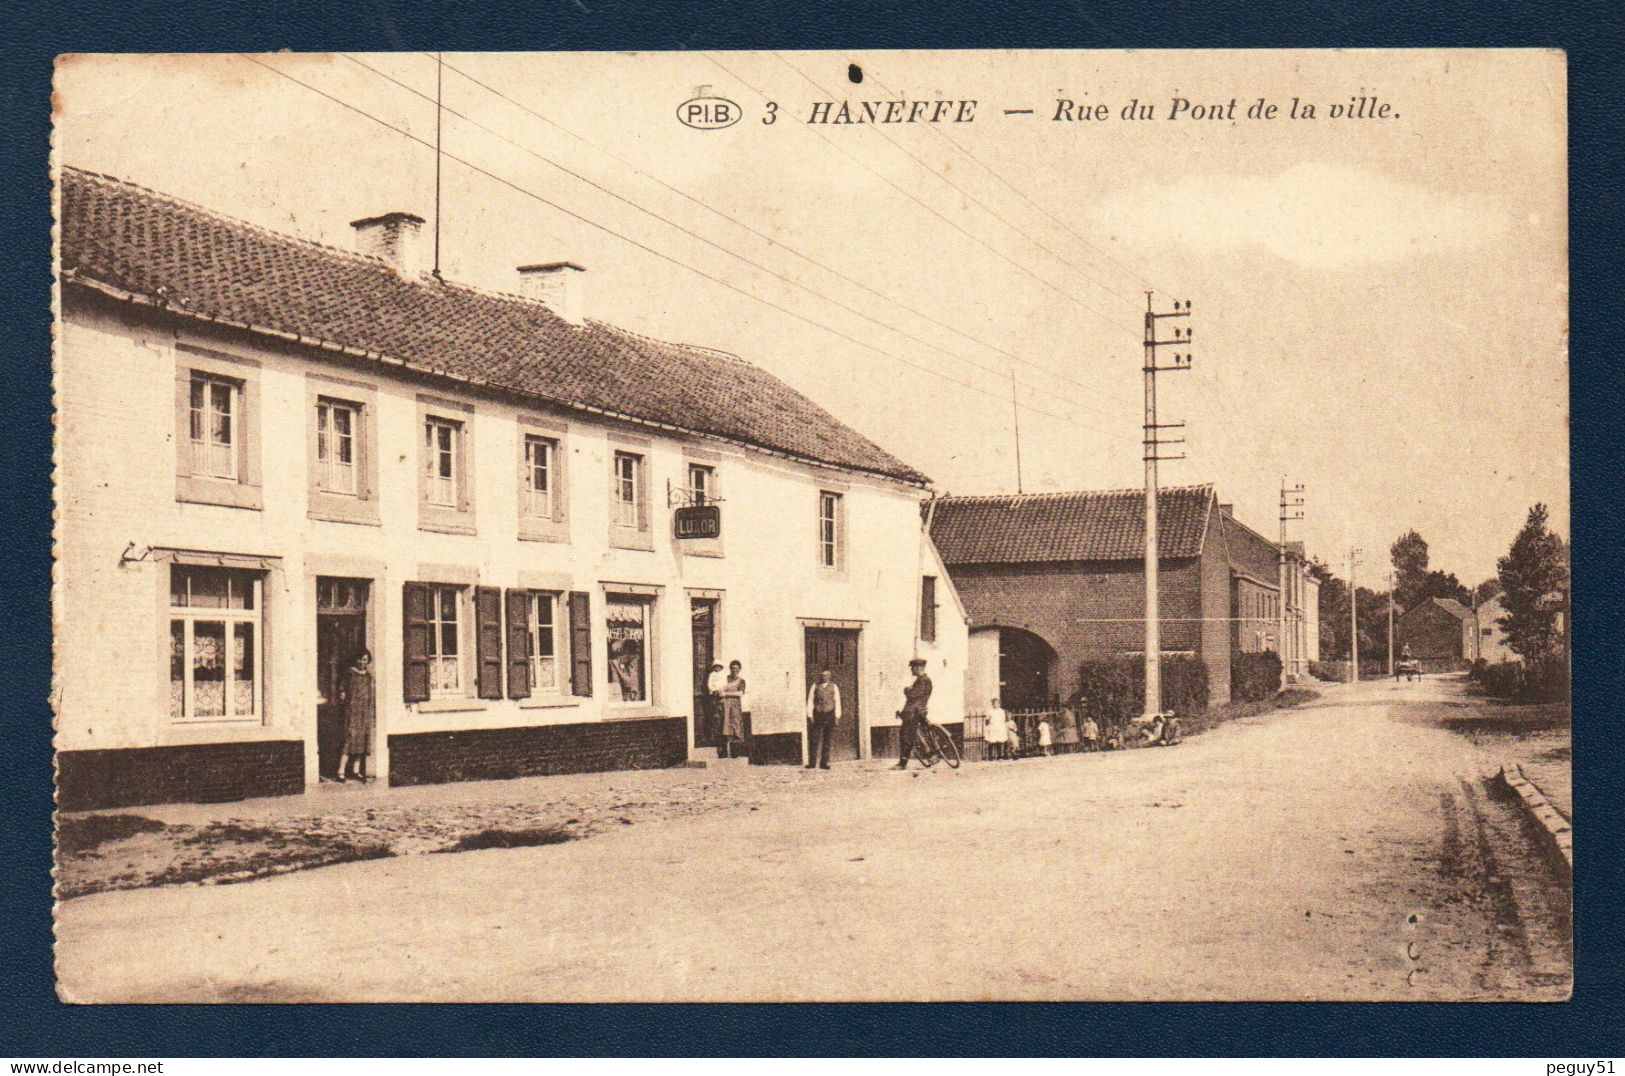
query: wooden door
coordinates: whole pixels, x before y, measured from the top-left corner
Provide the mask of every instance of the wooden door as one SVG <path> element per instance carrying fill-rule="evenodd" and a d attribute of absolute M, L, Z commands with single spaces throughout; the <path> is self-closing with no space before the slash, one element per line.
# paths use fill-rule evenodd
<path fill-rule="evenodd" d="M 860 706 L 859 689 L 859 631 L 846 629 L 806 628 L 805 632 L 806 666 L 803 693 L 815 682 L 821 669 L 830 668 L 841 695 L 842 711 L 835 729 L 831 751 L 832 760 L 851 760 L 859 757 Z"/>
<path fill-rule="evenodd" d="M 694 741 L 696 746 L 715 746 L 721 717 L 712 710 L 707 689 L 707 681 L 711 666 L 715 662 L 716 642 L 717 601 L 713 599 L 691 599 L 691 630 L 692 636 Z"/>
<path fill-rule="evenodd" d="M 336 775 L 338 759 L 344 745 L 345 712 L 338 699 L 345 669 L 359 651 L 368 646 L 366 616 L 369 585 L 365 580 L 318 578 L 317 583 L 317 643 L 318 753 L 319 773 L 328 776 Z"/>

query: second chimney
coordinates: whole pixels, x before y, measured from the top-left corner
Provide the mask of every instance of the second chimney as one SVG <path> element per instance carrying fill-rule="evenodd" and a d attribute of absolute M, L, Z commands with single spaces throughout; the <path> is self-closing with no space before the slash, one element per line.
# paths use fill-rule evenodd
<path fill-rule="evenodd" d="M 584 267 L 569 260 L 521 266 L 517 269 L 521 279 L 521 293 L 524 297 L 543 302 L 555 313 L 568 322 L 578 326 L 584 324 Z"/>
<path fill-rule="evenodd" d="M 422 229 L 424 219 L 414 214 L 403 212 L 393 212 L 352 221 L 351 226 L 356 230 L 357 244 L 360 253 L 379 258 L 388 264 L 403 278 L 414 280 L 423 275 L 425 268 Z"/>

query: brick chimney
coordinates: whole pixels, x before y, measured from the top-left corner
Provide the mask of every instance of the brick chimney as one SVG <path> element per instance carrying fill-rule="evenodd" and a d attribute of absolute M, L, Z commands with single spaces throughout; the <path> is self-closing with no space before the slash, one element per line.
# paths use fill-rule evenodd
<path fill-rule="evenodd" d="M 543 302 L 555 313 L 568 322 L 578 326 L 584 324 L 584 267 L 569 260 L 520 266 L 517 270 L 521 279 L 520 293 L 525 297 Z"/>
<path fill-rule="evenodd" d="M 423 218 L 407 212 L 392 212 L 377 216 L 352 221 L 350 226 L 356 230 L 357 248 L 360 253 L 379 258 L 391 266 L 403 278 L 415 280 L 427 271 L 424 238 L 422 234 Z"/>

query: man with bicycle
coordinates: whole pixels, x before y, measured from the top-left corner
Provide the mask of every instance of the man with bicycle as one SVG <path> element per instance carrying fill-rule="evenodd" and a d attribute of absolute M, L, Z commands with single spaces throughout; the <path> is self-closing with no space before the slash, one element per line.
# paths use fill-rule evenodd
<path fill-rule="evenodd" d="M 927 663 L 924 659 L 916 658 L 910 661 L 909 667 L 915 679 L 904 690 L 905 704 L 898 716 L 903 720 L 899 731 L 900 760 L 895 769 L 906 770 L 911 752 L 915 746 L 918 730 L 927 720 L 928 705 L 933 685 L 925 670 Z"/>

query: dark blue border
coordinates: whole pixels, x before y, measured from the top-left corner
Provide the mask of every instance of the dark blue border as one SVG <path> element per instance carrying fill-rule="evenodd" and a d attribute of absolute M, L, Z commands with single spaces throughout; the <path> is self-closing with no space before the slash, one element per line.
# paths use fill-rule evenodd
<path fill-rule="evenodd" d="M 1620 900 L 1625 874 L 1613 834 L 1621 833 L 1618 717 L 1621 684 L 1620 577 L 1622 364 L 1614 357 L 1625 236 L 1620 230 L 1622 15 L 1617 3 L 1381 1 L 1124 3 L 942 0 L 707 4 L 513 0 L 490 4 L 341 0 L 271 3 L 262 0 L 13 5 L 0 51 L 0 200 L 0 322 L 8 369 L 5 510 L 0 519 L 4 617 L 0 619 L 0 849 L 0 927 L 6 971 L 0 1049 L 14 1056 L 796 1054 L 1421 1055 L 1609 1056 L 1617 1052 L 1621 993 Z M 1566 1005 L 1098 1005 L 790 1007 L 68 1007 L 55 1002 L 49 938 L 49 591 L 50 490 L 48 96 L 53 55 L 65 51 L 346 50 L 1125 47 L 1556 47 L 1570 59 L 1574 516 L 1576 602 L 1576 781 L 1581 789 L 1578 994 Z"/>

